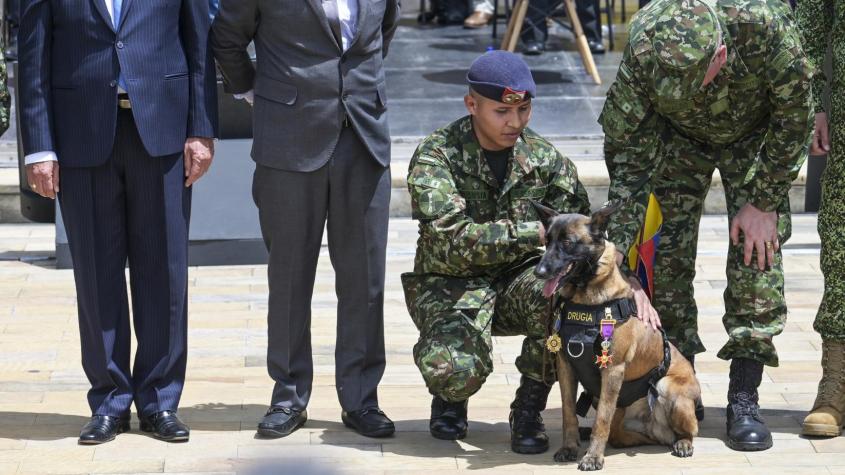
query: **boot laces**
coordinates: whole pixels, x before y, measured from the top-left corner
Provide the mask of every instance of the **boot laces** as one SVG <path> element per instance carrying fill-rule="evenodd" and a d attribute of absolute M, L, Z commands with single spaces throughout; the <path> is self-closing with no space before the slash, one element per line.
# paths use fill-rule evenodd
<path fill-rule="evenodd" d="M 545 430 L 542 417 L 536 410 L 526 409 L 513 409 L 513 415 L 512 430 L 519 432 L 535 432 Z"/>
<path fill-rule="evenodd" d="M 759 412 L 759 406 L 755 401 L 753 395 L 743 391 L 740 391 L 735 396 L 735 401 L 731 406 L 735 417 L 741 417 L 746 416 L 751 417 L 757 421 L 762 422 Z"/>
<path fill-rule="evenodd" d="M 819 385 L 819 397 L 825 404 L 834 405 L 834 401 L 842 397 L 842 394 L 845 389 L 845 371 L 840 371 L 830 374 L 834 372 L 833 367 L 845 367 L 845 362 L 842 361 L 845 357 L 842 353 L 833 349 L 829 349 L 825 345 L 822 359 L 823 375 Z"/>
<path fill-rule="evenodd" d="M 538 397 L 528 397 L 523 400 L 521 405 L 512 409 L 513 415 L 513 429 L 519 431 L 525 430 L 529 431 L 544 430 L 543 421 L 541 414 L 542 408 Z"/>
<path fill-rule="evenodd" d="M 434 409 L 439 413 L 441 417 L 458 418 L 463 410 L 463 402 L 452 402 L 446 401 L 440 398 L 435 398 L 434 403 Z"/>

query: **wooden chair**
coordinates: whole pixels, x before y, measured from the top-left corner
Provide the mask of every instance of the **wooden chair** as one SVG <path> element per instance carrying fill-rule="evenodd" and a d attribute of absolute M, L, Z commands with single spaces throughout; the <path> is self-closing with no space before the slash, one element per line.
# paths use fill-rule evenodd
<path fill-rule="evenodd" d="M 591 75 L 596 84 L 601 84 L 601 80 L 586 38 L 576 12 L 574 0 L 563 0 L 563 5 L 570 22 L 569 26 L 575 37 L 577 49 L 581 57 L 587 73 Z M 522 28 L 523 23 L 529 7 L 529 0 L 516 0 L 512 10 L 506 31 L 501 45 L 501 49 L 513 52 L 516 48 Z"/>

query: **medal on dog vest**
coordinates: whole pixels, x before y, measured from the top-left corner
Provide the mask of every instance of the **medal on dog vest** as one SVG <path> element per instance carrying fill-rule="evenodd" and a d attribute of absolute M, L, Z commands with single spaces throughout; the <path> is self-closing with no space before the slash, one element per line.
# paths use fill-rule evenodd
<path fill-rule="evenodd" d="M 554 323 L 553 330 L 552 334 L 548 338 L 546 342 L 546 346 L 549 352 L 554 353 L 559 352 L 562 346 L 562 341 L 559 335 L 559 333 L 561 326 L 561 320 L 559 316 Z"/>
<path fill-rule="evenodd" d="M 612 342 L 612 338 L 616 323 L 616 319 L 613 319 L 611 310 L 608 306 L 605 310 L 605 318 L 600 321 L 600 332 L 603 339 L 601 346 L 601 355 L 597 355 L 595 363 L 599 366 L 600 369 L 606 369 L 608 365 L 613 363 L 613 356 L 611 352 Z"/>

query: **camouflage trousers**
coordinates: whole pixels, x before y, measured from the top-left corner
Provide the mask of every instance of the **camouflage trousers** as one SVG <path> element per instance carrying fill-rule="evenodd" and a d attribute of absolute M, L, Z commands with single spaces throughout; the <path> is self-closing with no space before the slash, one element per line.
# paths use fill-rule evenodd
<path fill-rule="evenodd" d="M 814 323 L 814 329 L 825 339 L 845 340 L 845 150 L 841 149 L 845 146 L 845 91 L 835 85 L 831 97 L 832 106 L 830 120 L 832 146 L 827 158 L 827 162 L 822 181 L 822 200 L 818 218 L 818 230 L 821 242 L 821 267 L 824 277 L 824 295 Z"/>
<path fill-rule="evenodd" d="M 694 299 L 693 282 L 695 271 L 699 223 L 714 170 L 718 168 L 725 192 L 729 224 L 741 208 L 750 201 L 757 158 L 761 151 L 762 133 L 750 136 L 738 143 L 722 148 L 695 143 L 676 133 L 663 142 L 665 159 L 656 179 L 654 192 L 660 203 L 663 216 L 663 225 L 655 265 L 655 297 L 653 303 L 670 338 L 682 353 L 689 356 L 706 351 L 698 334 L 698 310 Z M 784 278 L 781 253 L 776 251 L 774 267 L 765 272 L 743 264 L 743 242 L 736 246 L 729 242 L 726 271 L 727 287 L 724 293 L 725 312 L 722 321 L 730 339 L 717 354 L 721 359 L 749 358 L 771 366 L 778 366 L 778 357 L 772 338 L 781 333 L 785 324 L 787 312 L 784 296 Z M 791 236 L 791 217 L 787 195 L 778 210 L 778 229 L 781 245 Z M 756 263 L 756 254 L 751 262 Z"/>
<path fill-rule="evenodd" d="M 409 313 L 420 332 L 420 337 L 413 350 L 414 359 L 431 394 L 453 402 L 466 400 L 479 390 L 493 369 L 492 336 L 525 336 L 521 353 L 516 360 L 516 366 L 522 375 L 537 381 L 546 381 L 549 385 L 556 380 L 553 363 L 549 357 L 544 365 L 546 321 L 549 302 L 542 295 L 543 282 L 533 276 L 534 260 L 496 279 L 476 278 L 461 278 L 427 274 L 403 274 L 402 279 Z"/>

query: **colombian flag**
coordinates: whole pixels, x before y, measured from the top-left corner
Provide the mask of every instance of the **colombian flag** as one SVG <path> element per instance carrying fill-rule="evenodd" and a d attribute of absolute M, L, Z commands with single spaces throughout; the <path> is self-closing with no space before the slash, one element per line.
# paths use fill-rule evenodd
<path fill-rule="evenodd" d="M 654 266 L 657 249 L 659 245 L 663 219 L 659 203 L 653 193 L 650 195 L 643 225 L 628 253 L 628 261 L 629 267 L 639 278 L 642 286 L 651 300 L 654 292 Z"/>

